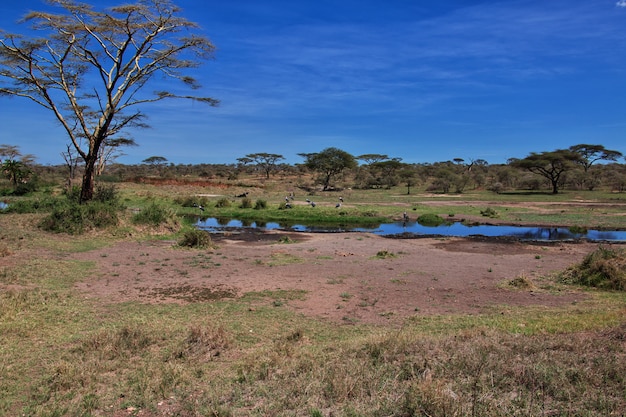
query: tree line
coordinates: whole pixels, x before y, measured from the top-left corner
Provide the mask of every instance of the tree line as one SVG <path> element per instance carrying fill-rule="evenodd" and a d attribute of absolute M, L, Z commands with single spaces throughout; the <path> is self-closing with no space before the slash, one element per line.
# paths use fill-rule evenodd
<path fill-rule="evenodd" d="M 511 158 L 504 164 L 490 164 L 484 159 L 468 160 L 457 158 L 447 161 L 428 163 L 404 163 L 401 158 L 380 154 L 364 154 L 355 156 L 343 150 L 331 147 L 316 153 L 302 153 L 303 163 L 287 164 L 283 155 L 271 153 L 253 153 L 237 159 L 235 164 L 170 164 L 165 156 L 152 156 L 145 159 L 138 165 L 111 164 L 98 178 L 104 181 L 132 181 L 147 177 L 174 178 L 201 178 L 206 180 L 231 181 L 256 178 L 261 181 L 285 177 L 296 178 L 297 186 L 306 190 L 333 190 L 345 188 L 372 189 L 404 186 L 408 195 L 417 185 L 427 192 L 440 193 L 461 193 L 473 189 L 485 189 L 498 193 L 510 190 L 550 191 L 555 194 L 564 189 L 583 190 L 608 189 L 620 192 L 626 191 L 626 165 L 617 162 L 624 157 L 620 151 L 606 149 L 603 145 L 580 144 L 554 151 L 533 152 L 523 159 Z M 67 165 L 51 166 L 42 166 L 35 164 L 33 155 L 22 155 L 16 145 L 0 145 L 0 160 L 3 174 L 12 187 L 3 193 L 21 194 L 33 190 L 41 177 L 57 177 L 67 178 L 84 168 Z"/>

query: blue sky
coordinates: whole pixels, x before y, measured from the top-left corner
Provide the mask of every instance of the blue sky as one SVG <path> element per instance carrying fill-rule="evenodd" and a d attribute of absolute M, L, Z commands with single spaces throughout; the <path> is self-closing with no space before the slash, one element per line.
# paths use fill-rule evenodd
<path fill-rule="evenodd" d="M 290 164 L 303 162 L 298 153 L 317 152 L 333 145 L 354 155 L 381 153 L 411 163 L 482 159 L 492 163 L 503 163 L 509 158 L 567 147 L 580 143 L 600 144 L 626 154 L 626 0 L 519 0 L 491 1 L 444 0 L 438 1 L 393 0 L 177 0 L 185 17 L 198 23 L 217 48 L 215 59 L 204 64 L 196 74 L 203 86 L 199 94 L 220 99 L 220 107 L 214 108 L 191 102 L 169 101 L 143 108 L 152 127 L 132 133 L 139 147 L 126 148 L 119 162 L 133 164 L 151 156 L 162 156 L 172 163 L 233 163 L 245 154 L 263 152 L 282 154 Z M 23 99 L 0 98 L 0 144 L 18 145 L 23 153 L 33 153 L 41 164 L 60 164 L 67 139 L 50 113 Z M 23 0 L 0 4 L 0 29 L 20 31 L 13 23 L 28 11 L 44 8 L 40 0 Z M 91 0 L 98 9 L 123 2 Z"/>

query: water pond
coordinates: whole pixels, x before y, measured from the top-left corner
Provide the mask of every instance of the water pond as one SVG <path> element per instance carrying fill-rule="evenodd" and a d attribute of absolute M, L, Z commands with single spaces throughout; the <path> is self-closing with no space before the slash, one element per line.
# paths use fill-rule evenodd
<path fill-rule="evenodd" d="M 266 222 L 244 221 L 232 219 L 206 218 L 201 218 L 195 224 L 197 228 L 213 232 L 220 232 L 228 230 L 252 228 L 267 230 L 285 230 L 307 232 L 367 232 L 385 236 L 405 234 L 459 237 L 479 236 L 494 237 L 513 237 L 521 240 L 546 241 L 562 241 L 580 239 L 596 241 L 626 242 L 626 231 L 576 230 L 560 227 L 549 228 L 545 227 L 494 225 L 468 225 L 458 222 L 436 226 L 425 226 L 415 222 L 399 222 L 360 226 L 310 226 L 298 224 L 287 224 L 276 222 Z"/>

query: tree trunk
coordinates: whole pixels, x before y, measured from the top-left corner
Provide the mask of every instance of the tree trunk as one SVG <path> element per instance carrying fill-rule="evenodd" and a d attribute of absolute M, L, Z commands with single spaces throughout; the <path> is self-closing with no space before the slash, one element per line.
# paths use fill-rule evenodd
<path fill-rule="evenodd" d="M 552 194 L 558 194 L 558 180 L 552 180 Z"/>
<path fill-rule="evenodd" d="M 86 162 L 81 191 L 80 200 L 80 204 L 91 201 L 93 198 L 94 189 L 95 181 L 95 160 L 88 159 Z"/>

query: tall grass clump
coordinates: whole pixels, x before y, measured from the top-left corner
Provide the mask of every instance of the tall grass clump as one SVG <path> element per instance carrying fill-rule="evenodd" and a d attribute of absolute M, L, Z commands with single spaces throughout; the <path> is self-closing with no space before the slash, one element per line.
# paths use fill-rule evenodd
<path fill-rule="evenodd" d="M 153 202 L 147 206 L 139 212 L 134 215 L 132 219 L 133 223 L 138 224 L 145 225 L 158 226 L 168 222 L 174 218 L 174 213 L 169 209 L 157 203 Z"/>
<path fill-rule="evenodd" d="M 176 197 L 173 202 L 184 207 L 194 207 L 202 206 L 204 207 L 208 206 L 209 201 L 207 197 L 203 196 L 186 196 L 182 197 Z"/>
<path fill-rule="evenodd" d="M 232 206 L 230 200 L 224 197 L 218 200 L 215 205 L 216 208 L 224 208 Z"/>
<path fill-rule="evenodd" d="M 83 204 L 79 202 L 80 189 L 75 187 L 65 192 L 65 198 L 49 199 L 46 205 L 50 212 L 40 223 L 40 227 L 44 230 L 57 233 L 80 234 L 93 229 L 100 229 L 115 226 L 119 223 L 119 213 L 123 208 L 116 189 L 113 185 L 100 185 L 95 188 L 92 201 Z"/>
<path fill-rule="evenodd" d="M 246 197 L 242 199 L 239 207 L 243 209 L 247 209 L 252 208 L 252 201 L 251 199 Z"/>
<path fill-rule="evenodd" d="M 581 263 L 568 269 L 561 274 L 561 279 L 563 282 L 609 290 L 626 291 L 626 252 L 622 249 L 617 249 L 600 246 L 599 248 L 586 256 Z"/>
<path fill-rule="evenodd" d="M 267 201 L 263 199 L 258 199 L 255 203 L 254 208 L 255 210 L 259 210 L 266 209 L 267 207 Z"/>
<path fill-rule="evenodd" d="M 183 237 L 179 240 L 178 245 L 183 247 L 198 248 L 209 248 L 213 246 L 212 240 L 209 233 L 205 231 L 194 228 L 184 232 Z"/>

